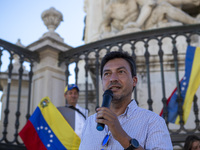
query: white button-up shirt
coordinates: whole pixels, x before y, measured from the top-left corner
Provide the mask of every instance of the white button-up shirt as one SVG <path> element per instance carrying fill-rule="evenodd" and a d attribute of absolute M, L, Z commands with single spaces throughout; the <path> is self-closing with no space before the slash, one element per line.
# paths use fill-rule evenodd
<path fill-rule="evenodd" d="M 76 133 L 79 137 L 81 137 L 83 128 L 86 120 L 85 119 L 79 112 L 75 111 L 75 129 L 74 129 Z M 83 113 L 87 119 L 88 115 L 88 110 L 79 106 L 80 105 L 76 104 L 76 108 L 80 110 L 79 111 Z"/>
<path fill-rule="evenodd" d="M 138 107 L 134 99 L 128 106 L 124 114 L 123 114 L 117 117 L 122 127 L 126 132 L 127 134 L 133 138 L 137 139 L 139 143 L 144 149 L 155 150 L 173 150 L 173 148 L 168 130 L 165 122 L 163 118 L 162 118 L 157 114 L 151 111 Z M 102 148 L 101 145 L 103 140 L 107 133 L 108 135 L 109 133 L 108 128 L 106 125 L 103 131 L 99 131 L 96 129 L 97 123 L 95 122 L 96 118 L 96 114 L 95 114 L 87 118 L 86 122 L 85 126 L 84 126 L 80 145 L 79 150 L 99 150 Z M 113 138 L 111 133 L 110 137 L 111 135 L 108 145 L 107 150 L 124 150 L 124 149 L 120 144 L 120 143 Z"/>

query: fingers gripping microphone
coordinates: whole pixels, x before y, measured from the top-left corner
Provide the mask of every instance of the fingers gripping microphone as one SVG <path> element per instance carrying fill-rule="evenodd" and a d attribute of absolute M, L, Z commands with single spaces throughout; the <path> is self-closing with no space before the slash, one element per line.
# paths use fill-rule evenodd
<path fill-rule="evenodd" d="M 109 108 L 110 106 L 111 101 L 113 97 L 113 92 L 109 89 L 105 91 L 103 95 L 103 99 L 102 106 L 100 107 L 105 107 Z M 102 131 L 104 128 L 105 124 L 99 123 L 97 123 L 97 127 L 96 127 L 98 131 Z"/>

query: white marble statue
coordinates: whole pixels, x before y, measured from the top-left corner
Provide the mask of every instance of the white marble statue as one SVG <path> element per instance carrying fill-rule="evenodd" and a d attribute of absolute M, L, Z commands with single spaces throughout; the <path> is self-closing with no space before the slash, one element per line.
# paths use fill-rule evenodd
<path fill-rule="evenodd" d="M 145 24 L 145 25 L 144 29 L 155 28 L 165 27 L 177 25 L 190 24 L 195 24 L 200 23 L 200 19 L 196 18 L 193 17 L 181 10 L 181 6 L 184 4 L 185 5 L 190 4 L 194 4 L 199 5 L 199 0 L 198 1 L 196 0 L 158 0 L 156 5 L 154 9 L 152 10 L 151 14 L 147 20 Z"/>
<path fill-rule="evenodd" d="M 200 0 L 107 0 L 104 12 L 103 20 L 101 24 L 99 29 L 100 35 L 100 39 L 109 37 L 122 34 L 126 34 L 132 32 L 149 29 L 163 27 L 178 25 L 187 24 L 193 24 L 200 23 L 200 20 L 191 16 L 180 9 L 182 5 L 192 4 L 198 6 L 200 2 Z"/>

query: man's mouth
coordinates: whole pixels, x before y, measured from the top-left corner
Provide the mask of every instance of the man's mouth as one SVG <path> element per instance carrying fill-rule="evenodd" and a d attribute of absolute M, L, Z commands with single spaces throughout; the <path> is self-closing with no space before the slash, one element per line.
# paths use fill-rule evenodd
<path fill-rule="evenodd" d="M 119 85 L 110 85 L 108 89 L 113 90 L 111 91 L 115 91 L 121 89 L 121 86 Z"/>
<path fill-rule="evenodd" d="M 109 89 L 111 90 L 120 89 L 120 87 L 110 87 Z"/>

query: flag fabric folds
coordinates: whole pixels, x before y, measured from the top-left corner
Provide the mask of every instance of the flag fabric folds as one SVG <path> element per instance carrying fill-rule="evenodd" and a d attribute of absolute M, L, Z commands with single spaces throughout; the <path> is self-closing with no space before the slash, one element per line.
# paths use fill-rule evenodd
<path fill-rule="evenodd" d="M 200 47 L 196 47 L 188 46 L 187 48 L 185 60 L 185 72 L 184 76 L 179 83 L 180 85 L 181 96 L 183 99 L 182 110 L 183 108 L 183 120 L 185 124 L 188 118 L 191 110 L 191 109 L 194 96 L 200 84 Z M 170 96 L 167 101 L 168 117 L 168 121 L 172 123 L 179 124 L 180 120 L 180 116 L 178 114 L 178 102 L 176 101 L 178 97 L 178 94 L 177 87 L 176 87 Z M 160 114 L 160 116 L 162 116 L 163 110 L 162 110 Z"/>
<path fill-rule="evenodd" d="M 54 105 L 53 105 L 48 97 L 44 97 L 40 102 L 30 118 L 29 119 L 26 124 L 23 128 L 19 133 L 19 134 L 28 150 L 78 150 L 80 143 L 80 139 L 79 137 L 64 118 Z"/>

